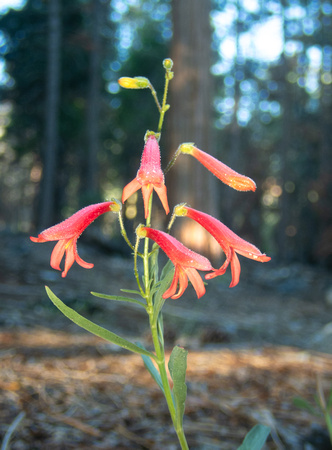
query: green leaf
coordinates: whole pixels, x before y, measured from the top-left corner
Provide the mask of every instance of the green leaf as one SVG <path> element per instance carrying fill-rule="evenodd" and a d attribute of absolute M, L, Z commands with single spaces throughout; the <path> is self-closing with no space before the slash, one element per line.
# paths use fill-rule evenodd
<path fill-rule="evenodd" d="M 130 303 L 134 303 L 144 307 L 145 309 L 146 305 L 144 303 L 138 300 L 126 297 L 120 296 L 103 294 L 94 292 L 91 292 L 91 294 L 97 297 L 109 300 L 120 301 L 128 302 Z"/>
<path fill-rule="evenodd" d="M 160 374 L 154 365 L 150 357 L 147 356 L 142 354 L 142 356 L 141 354 L 145 366 L 164 394 L 164 388 L 162 382 L 162 380 Z M 138 343 L 137 344 L 137 345 L 144 349 L 144 347 L 142 344 Z"/>
<path fill-rule="evenodd" d="M 157 322 L 158 337 L 161 344 L 162 348 L 164 348 L 164 333 L 163 318 L 162 314 L 159 314 Z"/>
<path fill-rule="evenodd" d="M 141 292 L 137 290 L 121 289 L 120 289 L 121 291 L 126 293 L 135 294 L 141 296 Z"/>
<path fill-rule="evenodd" d="M 159 272 L 158 259 L 159 251 L 159 247 L 155 242 L 152 247 L 151 255 L 149 259 L 149 270 L 153 278 L 154 283 L 157 283 L 158 281 Z"/>
<path fill-rule="evenodd" d="M 329 411 L 332 407 L 332 384 L 331 387 L 327 401 L 327 410 Z"/>
<path fill-rule="evenodd" d="M 67 307 L 46 285 L 46 292 L 50 299 L 54 304 L 62 313 L 76 324 L 82 328 L 90 332 L 95 335 L 115 344 L 125 349 L 154 358 L 154 355 L 150 352 L 140 347 L 100 326 L 96 324 L 85 318 L 71 308 Z"/>
<path fill-rule="evenodd" d="M 270 432 L 270 428 L 264 425 L 259 424 L 255 426 L 247 433 L 247 434 L 241 445 L 238 449 L 239 450 L 261 450 L 265 443 L 268 436 Z"/>
<path fill-rule="evenodd" d="M 188 351 L 181 347 L 175 346 L 171 354 L 168 366 L 170 374 L 172 378 L 173 382 L 173 393 L 175 402 L 176 414 L 176 422 L 178 426 L 182 428 L 183 418 L 185 408 L 185 404 L 187 392 L 187 387 L 185 381 L 186 372 L 187 364 L 187 357 Z"/>
<path fill-rule="evenodd" d="M 293 398 L 293 405 L 301 409 L 309 411 L 310 413 L 314 415 L 318 415 L 318 413 L 316 409 L 307 401 L 304 398 L 300 397 L 297 397 Z"/>
<path fill-rule="evenodd" d="M 162 271 L 160 285 L 154 297 L 154 306 L 153 321 L 156 322 L 158 318 L 160 312 L 165 302 L 162 296 L 169 286 L 173 278 L 174 274 L 174 266 L 171 261 L 168 261 Z"/>

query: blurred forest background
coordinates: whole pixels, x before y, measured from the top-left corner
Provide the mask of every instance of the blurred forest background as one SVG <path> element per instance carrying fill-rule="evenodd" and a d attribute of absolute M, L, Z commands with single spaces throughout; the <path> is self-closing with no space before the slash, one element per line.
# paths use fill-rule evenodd
<path fill-rule="evenodd" d="M 332 2 L 324 0 L 193 0 L 189 2 L 176 0 L 23 0 L 14 7 L 3 5 L 0 10 L 0 231 L 34 233 L 57 222 L 87 204 L 121 196 L 122 188 L 135 176 L 143 147 L 143 138 L 147 129 L 155 130 L 158 122 L 157 111 L 149 91 L 127 91 L 119 88 L 116 80 L 122 76 L 146 76 L 161 96 L 164 81 L 163 58 L 173 58 L 175 77 L 170 86 L 169 109 L 161 142 L 163 168 L 180 143 L 189 141 L 256 181 L 257 193 L 238 193 L 220 183 L 194 160 L 184 155 L 166 180 L 172 206 L 185 200 L 196 208 L 215 215 L 235 231 L 281 263 L 296 262 L 332 266 L 332 56 Z M 125 210 L 126 218 L 135 219 L 132 229 L 142 220 L 139 195 L 130 199 Z M 116 240 L 118 231 L 113 217 L 104 218 L 103 229 Z"/>

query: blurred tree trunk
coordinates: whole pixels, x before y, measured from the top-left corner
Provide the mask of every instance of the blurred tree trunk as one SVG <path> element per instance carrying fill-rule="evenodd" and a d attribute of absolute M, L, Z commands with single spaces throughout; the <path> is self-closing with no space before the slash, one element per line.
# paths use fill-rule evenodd
<path fill-rule="evenodd" d="M 41 194 L 41 200 L 39 214 L 38 224 L 40 228 L 44 228 L 54 223 L 56 219 L 55 208 L 55 201 L 58 155 L 59 132 L 58 127 L 58 123 L 60 92 L 60 77 L 61 63 L 60 59 L 61 33 L 61 9 L 60 0 L 50 0 L 48 14 L 48 58 L 46 80 L 46 100 L 45 123 L 45 136 L 43 166 L 43 176 Z"/>
<path fill-rule="evenodd" d="M 88 88 L 87 111 L 87 156 L 86 177 L 84 185 L 85 193 L 88 201 L 93 201 L 98 199 L 98 190 L 99 186 L 98 179 L 98 152 L 100 143 L 99 140 L 100 129 L 99 125 L 100 117 L 101 68 L 102 46 L 101 32 L 102 16 L 102 5 L 100 0 L 92 0 L 91 5 L 91 15 L 90 34 L 91 38 L 90 53 L 90 60 Z"/>
<path fill-rule="evenodd" d="M 210 1 L 192 0 L 189 8 L 187 2 L 175 1 L 172 4 L 173 26 L 173 39 L 171 51 L 171 57 L 174 63 L 175 76 L 170 85 L 170 110 L 168 120 L 168 138 L 171 154 L 175 152 L 179 145 L 184 142 L 194 142 L 197 147 L 208 153 L 212 153 L 212 77 L 210 72 L 211 62 L 211 40 L 210 17 L 211 5 Z M 214 215 L 217 209 L 217 201 L 213 175 L 209 172 L 193 158 L 188 155 L 181 155 L 170 172 L 168 186 L 171 204 L 175 205 L 181 202 L 186 202 L 195 208 Z M 203 232 L 201 227 L 195 223 L 178 219 L 175 223 L 175 232 L 185 244 L 196 250 L 207 249 L 210 254 L 214 253 L 215 247 L 208 235 Z"/>
<path fill-rule="evenodd" d="M 240 96 L 240 81 L 238 78 L 237 73 L 241 71 L 241 66 L 238 62 L 241 60 L 239 40 L 240 36 L 240 20 L 239 22 L 240 8 L 239 3 L 237 0 L 235 3 L 237 10 L 237 18 L 235 19 L 234 30 L 234 37 L 236 45 L 236 54 L 234 60 L 233 76 L 234 78 L 234 107 L 232 121 L 230 125 L 230 145 L 226 160 L 228 165 L 239 173 L 245 173 L 245 163 L 244 159 L 247 155 L 243 151 L 241 155 L 242 134 L 241 129 L 238 123 L 238 115 Z M 227 221 L 228 224 L 233 230 L 234 226 L 234 216 L 233 212 L 236 199 L 238 196 L 236 190 L 230 189 L 224 201 L 224 209 L 228 220 Z"/>
<path fill-rule="evenodd" d="M 288 180 L 292 179 L 290 172 L 289 156 L 289 150 L 293 142 L 293 135 L 292 130 L 294 126 L 293 106 L 294 102 L 292 86 L 287 80 L 287 76 L 289 69 L 287 57 L 283 54 L 283 63 L 281 67 L 282 76 L 281 77 L 282 82 L 280 91 L 282 96 L 283 113 L 282 122 L 282 133 L 279 146 L 280 164 L 280 174 L 281 178 L 280 182 L 283 190 L 280 199 L 279 207 L 280 219 L 277 230 L 277 239 L 278 255 L 281 261 L 289 264 L 292 252 L 292 242 L 290 239 L 288 228 L 293 225 L 293 210 L 296 205 L 291 205 L 291 196 L 285 189 L 285 185 Z"/>

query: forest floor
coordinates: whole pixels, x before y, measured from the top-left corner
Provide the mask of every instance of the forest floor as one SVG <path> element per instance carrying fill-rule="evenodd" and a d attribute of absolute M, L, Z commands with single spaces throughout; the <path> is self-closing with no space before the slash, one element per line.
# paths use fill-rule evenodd
<path fill-rule="evenodd" d="M 130 260 L 116 254 L 109 254 L 87 243 L 79 242 L 80 257 L 95 264 L 94 270 L 85 270 L 75 264 L 65 279 L 48 265 L 53 244 L 33 245 L 26 236 L 1 233 L 0 241 L 0 443 L 17 417 L 21 419 L 11 438 L 11 450 L 40 449 L 129 449 L 174 450 L 178 447 L 163 398 L 145 370 L 141 359 L 81 330 L 62 315 L 47 298 L 43 285 L 48 285 L 60 298 L 83 315 L 123 337 L 149 345 L 147 318 L 137 306 L 104 300 L 89 295 L 90 291 L 119 295 L 122 288 L 136 289 Z M 316 390 L 318 376 L 327 392 L 332 382 L 332 286 L 330 274 L 322 269 L 297 265 L 279 267 L 273 263 L 259 264 L 242 258 L 241 284 L 230 290 L 228 275 L 211 281 L 204 297 L 198 301 L 190 285 L 182 299 L 167 301 L 164 310 L 165 333 L 170 352 L 173 345 L 178 344 L 189 350 L 187 379 L 188 393 L 184 426 L 191 450 L 236 449 L 249 429 L 257 423 L 269 425 L 273 431 L 264 449 L 310 450 L 331 448 L 326 439 L 323 420 L 295 407 L 292 399 L 301 396 L 313 403 Z"/>

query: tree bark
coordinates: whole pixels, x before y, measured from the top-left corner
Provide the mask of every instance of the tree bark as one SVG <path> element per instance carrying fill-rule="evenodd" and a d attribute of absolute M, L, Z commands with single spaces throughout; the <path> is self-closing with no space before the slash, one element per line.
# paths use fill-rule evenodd
<path fill-rule="evenodd" d="M 194 142 L 197 147 L 212 154 L 212 77 L 210 73 L 211 61 L 211 32 L 209 18 L 211 7 L 210 1 L 192 0 L 189 8 L 187 3 L 174 0 L 172 4 L 173 18 L 173 39 L 171 51 L 171 57 L 174 63 L 174 71 L 175 75 L 170 85 L 170 105 L 168 134 L 167 138 L 172 155 L 182 142 Z M 188 155 L 180 155 L 175 165 L 170 172 L 169 195 L 172 205 L 185 201 L 193 207 L 214 215 L 216 211 L 216 190 L 214 186 L 214 177 L 193 158 Z M 212 241 L 196 224 L 179 220 L 175 223 L 177 227 L 176 233 L 185 244 L 196 250 L 207 249 L 208 253 L 214 253 Z"/>
<path fill-rule="evenodd" d="M 101 71 L 100 67 L 101 63 L 102 43 L 100 31 L 102 20 L 102 6 L 100 0 L 92 0 L 91 38 L 90 57 L 89 80 L 87 106 L 87 143 L 88 151 L 85 189 L 87 196 L 93 199 L 98 196 L 99 185 L 98 180 L 98 160 L 99 138 L 100 102 L 101 80 Z"/>
<path fill-rule="evenodd" d="M 40 209 L 38 224 L 42 229 L 54 223 L 55 215 L 56 170 L 57 170 L 58 155 L 59 131 L 58 126 L 60 87 L 61 55 L 60 47 L 61 45 L 61 9 L 60 0 L 49 0 L 48 25 L 48 60 L 46 77 L 46 100 L 45 123 L 45 136 L 43 166 L 43 174 Z"/>

